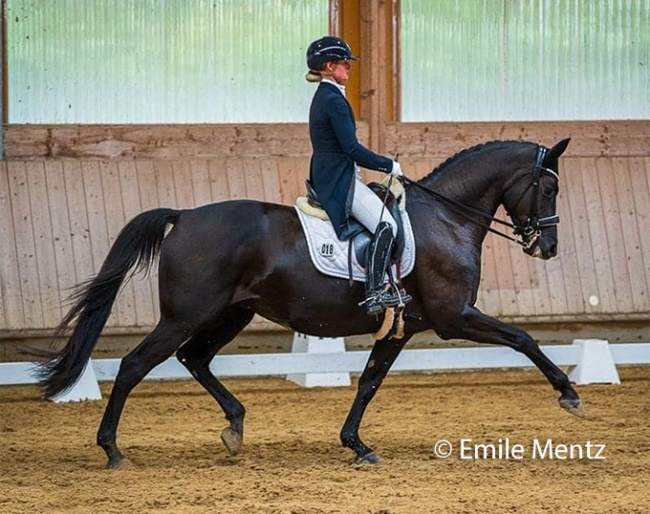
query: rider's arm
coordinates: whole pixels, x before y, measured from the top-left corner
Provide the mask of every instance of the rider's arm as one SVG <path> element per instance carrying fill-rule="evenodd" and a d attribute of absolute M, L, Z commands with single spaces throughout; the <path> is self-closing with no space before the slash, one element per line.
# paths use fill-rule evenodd
<path fill-rule="evenodd" d="M 350 110 L 349 106 L 343 97 L 339 97 L 330 103 L 330 111 L 332 127 L 343 151 L 361 167 L 386 173 L 390 173 L 393 166 L 393 161 L 386 157 L 377 154 L 366 148 L 357 140 L 355 127 Z"/>

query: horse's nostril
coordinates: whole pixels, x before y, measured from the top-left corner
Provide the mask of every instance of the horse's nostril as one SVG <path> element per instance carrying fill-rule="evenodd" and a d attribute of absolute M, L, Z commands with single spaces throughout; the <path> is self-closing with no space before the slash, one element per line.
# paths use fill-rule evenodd
<path fill-rule="evenodd" d="M 549 253 L 551 257 L 555 257 L 557 254 L 557 246 L 558 245 L 554 244 L 549 248 Z"/>

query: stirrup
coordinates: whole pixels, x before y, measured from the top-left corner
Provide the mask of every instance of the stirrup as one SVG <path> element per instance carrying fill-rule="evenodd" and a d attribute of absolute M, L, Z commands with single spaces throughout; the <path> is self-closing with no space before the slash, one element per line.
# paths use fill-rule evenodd
<path fill-rule="evenodd" d="M 391 281 L 385 287 L 379 294 L 382 304 L 387 307 L 393 307 L 404 308 L 406 304 L 412 300 L 412 297 L 406 293 L 404 289 Z"/>
<path fill-rule="evenodd" d="M 413 299 L 412 296 L 407 293 L 406 292 L 403 288 L 399 287 L 395 287 L 396 294 L 399 300 L 398 306 L 402 307 L 402 308 Z"/>
<path fill-rule="evenodd" d="M 367 298 L 362 302 L 359 303 L 360 306 L 365 306 L 367 314 L 372 315 L 378 315 L 388 308 L 402 307 L 407 303 L 412 300 L 411 296 L 407 294 L 402 290 L 401 291 L 396 288 L 393 292 L 387 288 L 373 294 Z"/>
<path fill-rule="evenodd" d="M 385 311 L 386 307 L 380 299 L 379 294 L 368 297 L 357 305 L 365 307 L 367 315 L 376 316 L 380 314 Z"/>

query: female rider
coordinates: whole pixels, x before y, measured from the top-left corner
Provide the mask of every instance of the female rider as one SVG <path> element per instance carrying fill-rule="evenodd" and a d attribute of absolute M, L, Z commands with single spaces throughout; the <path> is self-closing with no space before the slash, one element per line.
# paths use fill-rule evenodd
<path fill-rule="evenodd" d="M 369 315 L 378 315 L 387 307 L 398 305 L 401 298 L 394 292 L 385 290 L 383 285 L 385 274 L 390 264 L 391 251 L 397 231 L 397 224 L 382 202 L 360 179 L 358 166 L 402 177 L 401 167 L 398 162 L 372 152 L 357 141 L 354 113 L 345 96 L 345 82 L 349 79 L 350 61 L 359 59 L 353 56 L 349 45 L 339 37 L 326 36 L 311 43 L 307 50 L 308 82 L 320 82 L 311 104 L 309 120 L 310 137 L 313 151 L 310 166 L 310 182 L 319 200 L 329 217 L 340 240 L 347 240 L 351 236 L 350 217 L 354 218 L 368 229 L 373 235 L 366 258 L 366 299 L 363 303 Z M 411 299 L 407 295 L 401 295 L 402 303 Z"/>

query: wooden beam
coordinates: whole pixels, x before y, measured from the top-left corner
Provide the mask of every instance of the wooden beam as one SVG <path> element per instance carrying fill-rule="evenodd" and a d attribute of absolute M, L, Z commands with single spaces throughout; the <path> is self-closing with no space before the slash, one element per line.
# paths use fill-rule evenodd
<path fill-rule="evenodd" d="M 438 158 L 448 158 L 463 149 L 485 142 L 497 140 L 523 140 L 536 142 L 549 146 L 569 136 L 572 140 L 564 156 L 569 157 L 640 157 L 647 156 L 650 145 L 650 120 L 630 120 L 626 121 L 604 120 L 600 121 L 509 122 L 472 122 L 462 123 L 448 122 L 424 123 L 388 123 L 386 129 L 386 150 L 388 154 L 398 153 L 404 157 L 434 156 Z"/>
<path fill-rule="evenodd" d="M 7 159 L 25 159 L 47 157 L 97 158 L 153 158 L 157 159 L 262 156 L 307 156 L 311 153 L 307 124 L 247 124 L 243 125 L 11 125 L 5 126 L 5 150 Z M 549 145 L 567 137 L 573 138 L 565 155 L 571 157 L 603 156 L 608 157 L 647 157 L 650 146 L 650 121 L 644 120 L 612 121 L 593 121 L 432 123 L 385 123 L 384 149 L 387 154 L 399 154 L 404 157 L 432 156 L 446 158 L 465 148 L 491 140 L 527 140 Z M 370 126 L 364 120 L 357 121 L 358 139 L 368 145 Z"/>
<path fill-rule="evenodd" d="M 366 57 L 364 49 L 362 46 L 360 26 L 361 4 L 361 0 L 331 0 L 330 7 L 330 28 L 331 34 L 340 37 L 346 41 L 350 46 L 354 55 L 362 58 L 362 62 L 353 62 L 350 77 L 346 85 L 346 96 L 352 107 L 356 115 L 359 116 L 361 109 L 362 64 Z"/>
<path fill-rule="evenodd" d="M 382 39 L 381 33 L 385 25 L 384 20 L 380 20 L 378 2 L 364 2 L 362 7 L 360 31 L 362 38 L 362 46 L 364 59 L 362 63 L 362 84 L 360 116 L 368 121 L 370 132 L 370 140 L 369 145 L 374 151 L 381 152 L 381 136 L 383 132 L 381 125 L 383 120 L 380 110 L 382 104 L 381 97 L 383 95 L 381 67 L 381 58 L 382 50 L 380 43 Z"/>

